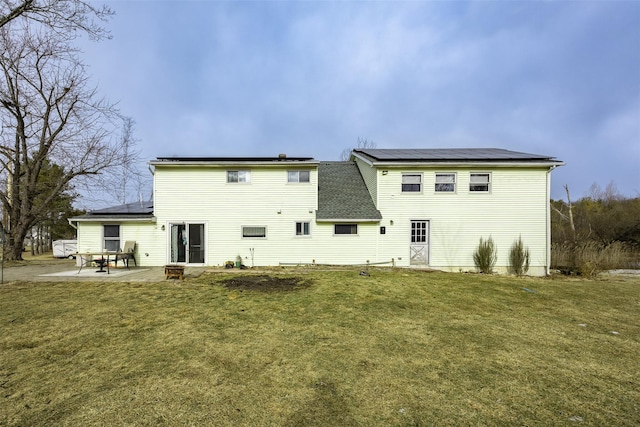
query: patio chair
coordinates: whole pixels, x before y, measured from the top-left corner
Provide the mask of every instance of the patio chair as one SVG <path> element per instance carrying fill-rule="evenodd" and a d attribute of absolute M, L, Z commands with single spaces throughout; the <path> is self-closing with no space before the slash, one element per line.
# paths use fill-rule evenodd
<path fill-rule="evenodd" d="M 135 257 L 135 251 L 136 241 L 125 241 L 124 247 L 119 254 L 116 254 L 115 263 L 116 267 L 119 260 L 122 260 L 125 264 L 128 269 L 129 267 L 129 260 L 133 260 L 135 266 L 137 267 L 137 263 Z"/>

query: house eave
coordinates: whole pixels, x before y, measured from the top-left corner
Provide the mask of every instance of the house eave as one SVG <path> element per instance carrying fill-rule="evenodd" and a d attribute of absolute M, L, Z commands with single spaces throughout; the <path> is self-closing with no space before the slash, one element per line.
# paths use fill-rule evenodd
<path fill-rule="evenodd" d="M 316 167 L 321 162 L 313 159 L 285 159 L 281 160 L 269 159 L 262 160 L 256 159 L 231 158 L 226 160 L 211 160 L 203 159 L 173 160 L 169 159 L 165 160 L 151 160 L 148 164 L 154 167 L 192 167 L 196 166 L 217 167 L 223 168 L 236 166 L 247 167 L 255 166 L 260 167 L 271 167 L 275 168 L 290 167 Z"/>
<path fill-rule="evenodd" d="M 427 168 L 450 167 L 464 167 L 497 168 L 553 168 L 565 165 L 565 162 L 557 161 L 540 162 L 538 161 L 523 162 L 511 161 L 374 161 L 372 162 L 362 159 L 374 167 L 381 168 Z"/>
<path fill-rule="evenodd" d="M 79 217 L 69 218 L 69 222 L 98 222 L 102 223 L 107 222 L 126 222 L 149 223 L 156 223 L 158 219 L 154 216 L 137 217 L 129 216 L 130 217 L 119 215 L 101 215 L 99 216 L 92 216 L 88 217 L 84 216 Z"/>
<path fill-rule="evenodd" d="M 317 218 L 315 222 L 322 223 L 377 223 L 381 222 L 381 218 L 362 218 L 358 219 L 350 218 Z"/>

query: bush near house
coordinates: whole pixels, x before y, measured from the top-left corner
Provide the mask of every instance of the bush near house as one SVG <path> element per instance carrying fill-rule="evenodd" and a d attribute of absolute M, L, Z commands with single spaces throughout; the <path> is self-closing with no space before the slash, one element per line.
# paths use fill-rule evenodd
<path fill-rule="evenodd" d="M 473 256 L 474 263 L 479 272 L 486 274 L 493 274 L 493 269 L 497 261 L 497 249 L 491 236 L 485 241 L 481 236 L 479 244 Z"/>
<path fill-rule="evenodd" d="M 528 272 L 530 264 L 530 253 L 528 247 L 525 246 L 520 235 L 520 237 L 514 243 L 510 248 L 509 257 L 509 272 L 519 276 L 524 275 Z"/>

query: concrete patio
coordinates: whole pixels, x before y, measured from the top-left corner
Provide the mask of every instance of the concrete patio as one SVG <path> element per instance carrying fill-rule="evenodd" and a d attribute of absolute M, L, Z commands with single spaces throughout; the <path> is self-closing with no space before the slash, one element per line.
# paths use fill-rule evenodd
<path fill-rule="evenodd" d="M 101 281 L 134 282 L 150 282 L 165 281 L 164 267 L 133 267 L 129 269 L 125 267 L 111 268 L 109 274 L 105 272 L 98 272 L 98 267 L 84 267 L 81 272 L 73 260 L 63 260 L 58 262 L 44 263 L 37 263 L 18 266 L 4 267 L 2 274 L 2 283 L 8 283 L 16 281 L 36 282 L 51 281 L 55 282 L 84 281 L 92 280 Z M 206 270 L 206 267 L 186 267 L 185 272 L 185 279 L 196 277 Z"/>

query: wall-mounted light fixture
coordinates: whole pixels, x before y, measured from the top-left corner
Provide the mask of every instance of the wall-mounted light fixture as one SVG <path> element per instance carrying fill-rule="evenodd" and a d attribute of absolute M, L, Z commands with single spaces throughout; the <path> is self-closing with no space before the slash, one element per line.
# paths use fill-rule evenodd
<path fill-rule="evenodd" d="M 161 230 L 164 231 L 165 230 L 165 226 L 164 223 L 161 227 Z"/>
<path fill-rule="evenodd" d="M 388 170 L 384 170 L 381 172 L 383 173 L 381 174 L 386 176 L 388 174 Z"/>

